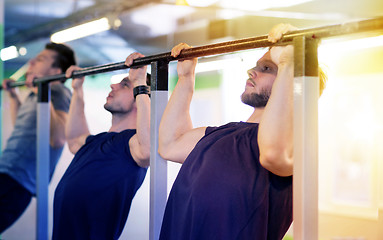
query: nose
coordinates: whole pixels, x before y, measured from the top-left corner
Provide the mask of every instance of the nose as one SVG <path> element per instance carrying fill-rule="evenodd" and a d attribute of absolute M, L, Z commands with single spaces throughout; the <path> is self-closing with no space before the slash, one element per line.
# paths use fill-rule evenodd
<path fill-rule="evenodd" d="M 34 64 L 36 60 L 37 59 L 34 58 L 30 59 L 29 64 L 30 65 L 34 65 Z"/>
<path fill-rule="evenodd" d="M 119 83 L 112 83 L 110 86 L 112 90 L 116 90 L 120 88 L 121 86 L 121 84 Z"/>
<path fill-rule="evenodd" d="M 250 78 L 254 79 L 257 75 L 255 68 L 252 68 L 248 70 L 247 73 L 249 77 Z"/>
<path fill-rule="evenodd" d="M 111 89 L 114 90 L 116 89 L 116 85 L 119 85 L 115 83 L 114 83 L 110 85 Z"/>

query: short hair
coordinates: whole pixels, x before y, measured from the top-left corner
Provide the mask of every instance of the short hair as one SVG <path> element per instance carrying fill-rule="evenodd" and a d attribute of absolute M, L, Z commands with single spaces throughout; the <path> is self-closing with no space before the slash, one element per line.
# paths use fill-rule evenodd
<path fill-rule="evenodd" d="M 45 49 L 51 50 L 56 52 L 57 54 L 56 58 L 52 65 L 52 67 L 57 67 L 61 69 L 62 73 L 65 73 L 68 68 L 73 65 L 76 65 L 76 60 L 74 51 L 68 46 L 64 44 L 50 42 L 45 45 Z"/>
<path fill-rule="evenodd" d="M 323 92 L 323 91 L 325 88 L 327 83 L 328 77 L 327 75 L 321 66 L 319 66 L 318 69 L 319 85 L 320 83 L 319 90 L 319 96 L 321 96 Z"/>

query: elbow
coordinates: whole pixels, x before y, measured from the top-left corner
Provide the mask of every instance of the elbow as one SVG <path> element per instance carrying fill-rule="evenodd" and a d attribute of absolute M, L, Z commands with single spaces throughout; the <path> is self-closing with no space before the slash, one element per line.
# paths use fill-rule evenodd
<path fill-rule="evenodd" d="M 50 144 L 52 148 L 60 148 L 64 146 L 66 142 L 66 139 L 64 138 L 59 138 L 55 139 L 51 139 L 50 141 Z"/>
<path fill-rule="evenodd" d="M 146 146 L 141 146 L 138 148 L 136 148 L 138 151 L 131 152 L 133 157 L 136 161 L 139 166 L 144 168 L 149 167 L 150 163 L 150 145 Z"/>
<path fill-rule="evenodd" d="M 183 155 L 176 151 L 174 150 L 176 149 L 172 148 L 161 147 L 159 145 L 158 152 L 162 159 L 164 159 L 164 160 L 182 164 L 185 160 L 186 157 L 183 157 Z"/>
<path fill-rule="evenodd" d="M 273 173 L 279 176 L 291 176 L 293 173 L 293 159 L 292 152 L 284 150 L 280 150 L 280 151 L 275 150 L 273 151 L 269 151 L 261 152 L 260 155 L 260 163 L 264 168 Z"/>
<path fill-rule="evenodd" d="M 166 160 L 167 159 L 169 159 L 169 156 L 166 154 L 170 151 L 167 151 L 166 145 L 165 147 L 163 143 L 162 145 L 161 142 L 159 143 L 158 152 L 161 157 L 162 158 Z"/>

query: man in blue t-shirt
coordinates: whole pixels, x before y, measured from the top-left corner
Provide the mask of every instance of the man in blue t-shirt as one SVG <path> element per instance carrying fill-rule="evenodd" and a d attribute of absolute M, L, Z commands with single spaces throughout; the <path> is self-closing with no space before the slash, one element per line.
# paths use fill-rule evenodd
<path fill-rule="evenodd" d="M 14 127 L 10 137 L 7 141 L 6 146 L 0 158 L 0 234 L 15 222 L 21 215 L 30 203 L 31 199 L 36 193 L 36 146 L 37 138 L 36 134 L 37 114 L 37 89 L 33 84 L 34 79 L 63 73 L 72 65 L 76 64 L 74 52 L 67 45 L 52 43 L 48 43 L 45 47 L 36 57 L 29 61 L 29 65 L 26 74 L 26 86 L 31 91 L 22 104 L 15 88 L 8 88 L 7 84 L 14 80 L 7 79 L 2 82 L 3 90 L 7 90 L 9 97 L 9 104 L 10 108 L 8 112 L 11 116 Z M 46 126 L 50 129 L 50 177 L 52 176 L 56 165 L 61 155 L 65 141 L 64 129 L 70 102 L 71 94 L 70 90 L 61 82 L 50 82 L 51 91 L 50 116 L 51 121 L 50 126 Z"/>
<path fill-rule="evenodd" d="M 150 103 L 147 71 L 145 67 L 130 69 L 129 76 L 123 79 L 120 83 L 112 84 L 104 108 L 112 114 L 112 125 L 108 131 L 94 135 L 90 135 L 84 112 L 83 77 L 72 81 L 73 92 L 66 129 L 66 135 L 70 151 L 75 155 L 71 163 L 56 188 L 54 199 L 54 210 L 53 239 L 71 239 L 75 240 L 92 239 L 118 239 L 121 234 L 128 216 L 132 199 L 144 180 L 149 163 L 150 149 Z M 144 57 L 138 53 L 133 53 L 126 58 L 126 63 L 129 67 L 136 58 Z M 74 66 L 69 68 L 66 74 L 69 78 L 74 70 L 80 69 Z"/>
<path fill-rule="evenodd" d="M 160 234 L 160 240 L 235 240 L 281 240 L 292 222 L 292 185 L 293 163 L 293 87 L 294 69 L 293 46 L 273 47 L 258 61 L 256 66 L 248 71 L 248 79 L 241 98 L 244 103 L 253 107 L 254 111 L 246 122 L 229 123 L 219 127 L 207 127 L 193 128 L 189 112 L 194 86 L 196 59 L 187 59 L 178 62 L 177 69 L 179 79 L 165 110 L 159 127 L 159 153 L 165 159 L 183 164 L 173 185 L 167 202 Z M 268 38 L 275 43 L 289 29 L 293 26 L 281 24 L 271 30 Z M 177 57 L 183 49 L 190 48 L 187 44 L 182 43 L 172 48 L 172 56 Z"/>

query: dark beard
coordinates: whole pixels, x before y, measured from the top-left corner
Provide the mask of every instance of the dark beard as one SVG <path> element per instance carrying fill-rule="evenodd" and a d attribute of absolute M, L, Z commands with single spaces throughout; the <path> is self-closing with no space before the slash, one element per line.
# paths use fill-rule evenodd
<path fill-rule="evenodd" d="M 255 108 L 261 108 L 265 107 L 269 99 L 271 91 L 262 90 L 261 93 L 242 94 L 241 97 L 241 101 L 245 104 L 246 104 Z"/>
<path fill-rule="evenodd" d="M 115 109 L 112 107 L 106 104 L 104 104 L 104 109 L 109 112 L 113 115 L 125 115 L 130 113 L 132 109 L 130 108 L 127 110 L 119 109 Z"/>

